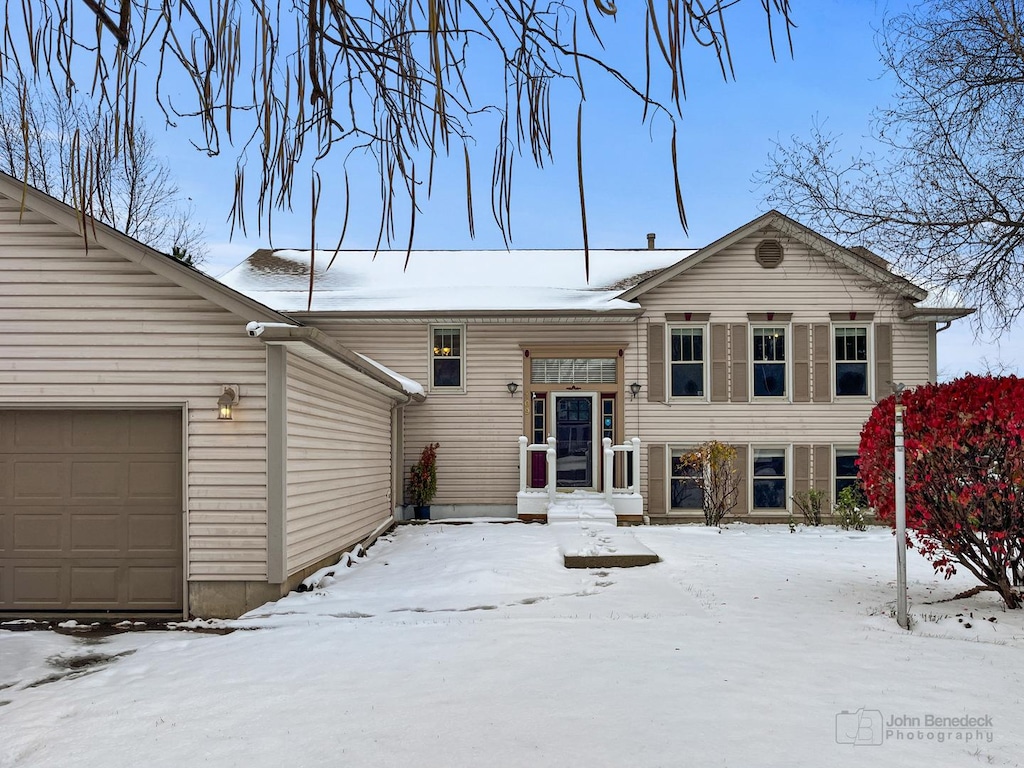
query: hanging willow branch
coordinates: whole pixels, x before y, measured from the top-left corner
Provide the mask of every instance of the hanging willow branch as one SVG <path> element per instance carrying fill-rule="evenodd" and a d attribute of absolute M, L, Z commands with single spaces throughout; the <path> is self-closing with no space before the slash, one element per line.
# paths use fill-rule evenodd
<path fill-rule="evenodd" d="M 539 167 L 551 158 L 554 144 L 553 97 L 583 103 L 585 76 L 608 75 L 643 105 L 645 119 L 661 114 L 673 123 L 672 165 L 676 168 L 674 123 L 684 97 L 683 49 L 687 40 L 712 51 L 725 78 L 732 77 L 733 67 L 725 20 L 740 5 L 765 15 L 772 54 L 780 28 L 788 42 L 792 25 L 788 0 L 648 0 L 643 8 L 618 9 L 612 0 L 281 0 L 83 0 L 9 0 L 0 55 L 0 80 L 46 85 L 69 100 L 76 89 L 89 88 L 118 130 L 108 138 L 116 146 L 129 141 L 136 118 L 136 101 L 151 97 L 170 125 L 191 124 L 194 146 L 213 155 L 232 147 L 237 154 L 232 221 L 245 232 L 247 211 L 256 210 L 259 231 L 270 227 L 273 210 L 289 209 L 294 191 L 307 175 L 341 177 L 352 154 L 370 154 L 376 163 L 380 181 L 382 241 L 393 239 L 396 201 L 414 205 L 416 185 L 432 182 L 434 161 L 463 147 L 469 227 L 474 230 L 468 145 L 482 140 L 494 146 L 491 212 L 506 241 L 511 237 L 511 202 L 514 158 L 527 156 Z M 598 28 L 625 13 L 644 13 L 646 32 L 620 64 L 604 51 Z M 639 86 L 627 72 L 646 59 Z M 651 84 L 668 83 L 662 98 Z M 680 196 L 677 201 L 682 228 L 686 223 Z M 427 162 L 429 173 L 417 173 L 416 165 Z M 259 183 L 246 183 L 254 172 Z"/>

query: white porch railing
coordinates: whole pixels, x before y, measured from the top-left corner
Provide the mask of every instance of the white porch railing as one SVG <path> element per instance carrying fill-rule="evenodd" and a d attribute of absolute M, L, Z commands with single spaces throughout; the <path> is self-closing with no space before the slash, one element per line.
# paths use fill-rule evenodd
<path fill-rule="evenodd" d="M 640 439 L 635 437 L 626 443 L 614 446 L 609 438 L 602 439 L 602 470 L 600 487 L 598 491 L 615 510 L 617 515 L 642 515 L 642 498 L 640 494 Z M 518 440 L 519 446 L 519 492 L 516 497 L 519 514 L 545 514 L 549 504 L 555 503 L 557 491 L 556 439 L 550 436 L 545 443 L 530 444 L 527 436 L 520 436 Z M 541 451 L 545 453 L 546 478 L 544 488 L 527 488 L 529 459 L 532 454 Z M 614 487 L 614 460 L 616 452 L 632 454 L 627 458 L 631 466 L 631 482 L 625 487 Z"/>

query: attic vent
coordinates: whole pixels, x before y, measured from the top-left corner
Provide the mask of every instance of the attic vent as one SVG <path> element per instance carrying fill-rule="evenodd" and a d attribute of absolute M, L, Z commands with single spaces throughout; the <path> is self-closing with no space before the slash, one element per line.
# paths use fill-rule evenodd
<path fill-rule="evenodd" d="M 763 240 L 757 247 L 755 253 L 755 259 L 763 268 L 772 269 L 780 265 L 783 260 L 783 250 L 779 241 L 775 240 Z"/>

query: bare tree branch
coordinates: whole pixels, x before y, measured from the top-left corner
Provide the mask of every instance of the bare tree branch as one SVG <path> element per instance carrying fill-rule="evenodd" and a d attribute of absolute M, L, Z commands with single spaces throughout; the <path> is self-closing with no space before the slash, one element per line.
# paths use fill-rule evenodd
<path fill-rule="evenodd" d="M 789 40 L 791 26 L 789 0 L 648 0 L 644 8 L 647 31 L 658 43 L 655 51 L 638 39 L 618 64 L 604 51 L 597 27 L 623 13 L 611 0 L 289 0 L 278 3 L 265 0 L 88 0 L 85 6 L 63 0 L 21 0 L 22 14 L 7 10 L 0 54 L 0 78 L 12 84 L 23 78 L 38 86 L 46 85 L 66 100 L 85 82 L 116 130 L 110 141 L 127 145 L 136 125 L 135 99 L 152 98 L 170 124 L 191 123 L 193 144 L 212 155 L 231 145 L 238 154 L 232 225 L 247 229 L 247 213 L 255 203 L 257 226 L 269 230 L 273 211 L 290 208 L 293 192 L 309 178 L 344 175 L 349 158 L 367 153 L 374 160 L 380 180 L 381 239 L 395 236 L 395 202 L 410 204 L 422 184 L 430 189 L 435 161 L 468 146 L 481 137 L 495 148 L 491 208 L 497 225 L 509 239 L 514 160 L 526 154 L 537 167 L 549 162 L 555 145 L 554 100 L 580 102 L 585 99 L 584 77 L 609 74 L 644 105 L 644 115 L 676 120 L 684 93 L 683 48 L 688 39 L 713 53 L 725 78 L 733 77 L 733 64 L 726 22 L 741 6 L 765 17 L 773 55 L 777 35 Z M 634 69 L 642 45 L 646 52 L 645 85 L 639 88 L 625 72 Z M 652 61 L 668 76 L 651 77 Z M 664 93 L 654 86 L 668 81 Z"/>
<path fill-rule="evenodd" d="M 931 0 L 910 12 L 887 20 L 877 40 L 882 62 L 898 83 L 892 104 L 874 114 L 873 135 L 876 151 L 845 154 L 841 138 L 816 123 L 809 135 L 778 144 L 767 169 L 756 178 L 767 187 L 766 202 L 811 224 L 825 227 L 851 244 L 864 244 L 886 253 L 897 265 L 925 284 L 946 287 L 981 309 L 980 321 L 1005 329 L 1024 311 L 1024 122 L 1024 31 L 1021 0 Z"/>

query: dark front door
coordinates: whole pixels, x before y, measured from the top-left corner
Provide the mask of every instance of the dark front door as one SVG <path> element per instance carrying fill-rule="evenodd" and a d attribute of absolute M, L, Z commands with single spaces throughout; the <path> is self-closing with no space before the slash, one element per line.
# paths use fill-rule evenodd
<path fill-rule="evenodd" d="M 555 396 L 555 423 L 557 487 L 580 488 L 592 488 L 594 484 L 593 456 L 594 452 L 594 395 L 560 395 Z"/>

